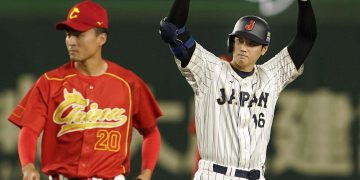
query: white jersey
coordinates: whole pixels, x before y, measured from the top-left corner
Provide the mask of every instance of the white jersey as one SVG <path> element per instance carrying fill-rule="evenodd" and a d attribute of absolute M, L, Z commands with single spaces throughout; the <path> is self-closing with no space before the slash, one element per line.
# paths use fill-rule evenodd
<path fill-rule="evenodd" d="M 276 102 L 280 93 L 284 88 L 288 84 L 302 73 L 303 67 L 298 71 L 288 53 L 287 48 L 283 49 L 274 57 L 262 65 L 256 65 L 253 74 L 245 78 L 241 78 L 232 68 L 228 62 L 219 59 L 218 57 L 204 49 L 201 45 L 196 44 L 196 48 L 188 65 L 184 69 L 180 65 L 180 61 L 176 59 L 177 64 L 181 72 L 193 89 L 195 93 L 195 107 L 196 131 L 198 142 L 198 146 L 201 158 L 216 163 L 228 166 L 237 167 L 241 169 L 262 169 L 265 163 L 267 147 L 269 140 Z"/>

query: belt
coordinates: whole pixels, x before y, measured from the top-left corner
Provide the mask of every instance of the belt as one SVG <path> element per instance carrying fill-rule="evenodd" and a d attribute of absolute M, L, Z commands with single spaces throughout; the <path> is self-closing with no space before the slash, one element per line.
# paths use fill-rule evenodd
<path fill-rule="evenodd" d="M 250 180 L 256 180 L 260 178 L 260 171 L 258 170 L 252 170 L 248 171 L 237 169 L 236 168 L 234 176 L 236 177 L 245 178 L 246 178 Z M 226 175 L 227 169 L 227 167 L 216 164 L 213 164 L 213 171 L 217 173 L 220 173 Z"/>
<path fill-rule="evenodd" d="M 87 178 L 68 178 L 62 175 L 51 175 L 49 179 L 52 180 L 114 180 L 114 178 L 97 178 L 93 177 Z"/>

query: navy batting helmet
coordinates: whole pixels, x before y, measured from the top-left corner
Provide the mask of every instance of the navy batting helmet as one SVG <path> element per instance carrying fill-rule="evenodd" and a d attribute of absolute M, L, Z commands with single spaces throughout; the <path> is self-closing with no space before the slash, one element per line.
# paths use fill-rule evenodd
<path fill-rule="evenodd" d="M 228 40 L 228 48 L 229 52 L 233 52 L 233 45 L 235 36 L 238 37 L 244 37 L 249 39 L 257 43 L 265 45 L 269 45 L 270 41 L 270 28 L 267 22 L 263 19 L 257 16 L 244 16 L 239 19 L 236 23 L 233 30 L 229 35 Z"/>

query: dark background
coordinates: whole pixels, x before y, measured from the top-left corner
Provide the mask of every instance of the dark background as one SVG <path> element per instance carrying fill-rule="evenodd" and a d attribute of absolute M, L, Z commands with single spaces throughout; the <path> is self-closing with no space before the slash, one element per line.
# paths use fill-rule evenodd
<path fill-rule="evenodd" d="M 177 69 L 167 45 L 162 42 L 158 34 L 158 23 L 168 12 L 173 0 L 96 0 L 108 10 L 110 19 L 109 39 L 104 49 L 104 57 L 112 60 L 134 71 L 151 86 L 157 99 L 162 102 L 169 101 L 177 102 L 183 105 L 184 109 L 182 117 L 178 123 L 166 123 L 172 119 L 165 115 L 159 123 L 162 139 L 180 154 L 185 154 L 189 147 L 187 128 L 192 112 L 191 102 L 193 95 L 190 87 Z M 335 179 L 345 179 L 352 180 L 359 179 L 359 145 L 360 79 L 359 75 L 360 59 L 358 55 L 360 47 L 360 37 L 359 33 L 360 25 L 360 0 L 312 0 L 318 24 L 318 37 L 314 46 L 306 61 L 305 73 L 284 91 L 298 91 L 304 94 L 311 94 L 321 89 L 325 89 L 336 95 L 346 96 L 350 103 L 351 113 L 351 121 L 343 131 L 349 133 L 349 144 L 351 165 L 347 172 L 339 175 L 333 173 L 321 172 L 307 173 L 292 167 L 281 173 L 275 173 L 270 169 L 266 174 L 267 179 L 281 180 L 292 179 L 318 179 L 322 180 Z M 45 72 L 65 63 L 68 58 L 64 43 L 64 32 L 54 30 L 54 25 L 57 21 L 64 20 L 69 9 L 79 1 L 71 0 L 0 0 L 0 33 L 1 37 L 0 48 L 1 57 L 0 86 L 0 97 L 1 129 L 8 128 L 6 117 L 14 104 L 4 103 L 8 92 L 17 91 L 22 91 L 19 81 L 23 74 L 36 78 Z M 198 42 L 215 54 L 221 55 L 227 53 L 226 44 L 227 36 L 231 31 L 237 19 L 243 15 L 252 14 L 263 16 L 259 11 L 259 3 L 242 0 L 192 0 L 187 27 Z M 284 11 L 271 17 L 264 16 L 272 28 L 272 40 L 269 52 L 258 62 L 261 63 L 273 56 L 287 44 L 295 34 L 297 14 L 297 4 L 295 0 L 291 6 Z M 20 179 L 21 173 L 18 161 L 16 146 L 10 143 L 10 147 L 0 142 L 1 146 L 6 150 L 0 150 L 0 166 L 10 170 L 10 175 L 0 171 L 0 177 L 7 179 Z M 191 179 L 191 168 L 177 172 L 169 171 L 164 163 L 158 163 L 153 179 Z M 133 153 L 131 178 L 137 175 L 140 167 L 140 151 Z M 269 160 L 276 152 L 276 148 L 273 143 L 274 135 L 269 144 L 268 154 Z M 8 137 L 16 140 L 17 128 Z M 20 99 L 19 94 L 14 100 Z M 7 138 L 5 133 L 2 138 Z M 188 166 L 189 162 L 183 165 Z"/>

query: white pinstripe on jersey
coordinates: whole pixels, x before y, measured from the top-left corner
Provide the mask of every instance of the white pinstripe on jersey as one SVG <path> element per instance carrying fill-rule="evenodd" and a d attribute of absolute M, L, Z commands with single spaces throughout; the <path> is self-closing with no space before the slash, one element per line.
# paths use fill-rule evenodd
<path fill-rule="evenodd" d="M 229 166 L 237 167 L 241 169 L 260 169 L 264 166 L 267 147 L 269 140 L 275 105 L 280 92 L 292 81 L 303 72 L 303 67 L 298 71 L 292 61 L 286 47 L 282 50 L 274 57 L 262 65 L 256 65 L 254 72 L 251 76 L 242 79 L 232 68 L 229 63 L 221 60 L 216 56 L 204 49 L 200 44 L 196 44 L 196 48 L 188 65 L 184 69 L 180 65 L 180 61 L 176 59 L 177 66 L 193 89 L 195 94 L 195 108 L 196 128 L 199 151 L 202 159 Z"/>

